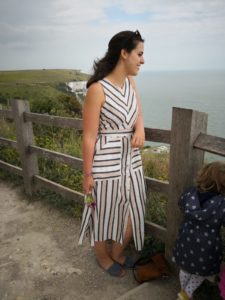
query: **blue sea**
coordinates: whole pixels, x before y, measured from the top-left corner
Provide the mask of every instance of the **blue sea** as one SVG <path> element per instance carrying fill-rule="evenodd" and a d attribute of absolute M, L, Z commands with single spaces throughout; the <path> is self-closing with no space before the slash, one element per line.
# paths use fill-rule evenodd
<path fill-rule="evenodd" d="M 178 107 L 192 109 L 208 113 L 208 126 L 207 133 L 213 135 L 225 138 L 225 70 L 208 70 L 206 71 L 175 71 L 141 72 L 135 79 L 143 110 L 144 122 L 146 127 L 165 129 L 171 129 L 172 111 L 172 107 Z"/>

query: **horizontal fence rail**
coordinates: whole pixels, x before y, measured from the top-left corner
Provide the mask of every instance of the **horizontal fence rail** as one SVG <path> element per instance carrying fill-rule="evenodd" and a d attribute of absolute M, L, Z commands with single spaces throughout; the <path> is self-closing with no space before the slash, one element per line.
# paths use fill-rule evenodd
<path fill-rule="evenodd" d="M 17 142 L 13 140 L 0 137 L 0 145 L 7 146 L 14 148 L 14 149 L 18 149 L 18 147 Z"/>
<path fill-rule="evenodd" d="M 200 149 L 211 153 L 223 156 L 225 156 L 225 138 L 217 137 L 214 136 L 201 133 L 200 134 L 194 143 L 194 148 Z"/>
<path fill-rule="evenodd" d="M 13 119 L 13 115 L 12 111 L 8 110 L 1 110 L 0 108 L 0 117 L 4 117 L 9 119 Z"/>
<path fill-rule="evenodd" d="M 1 168 L 11 173 L 21 176 L 23 176 L 23 172 L 22 168 L 19 167 L 5 162 L 5 161 L 0 160 L 0 168 Z"/>
<path fill-rule="evenodd" d="M 54 161 L 61 163 L 65 163 L 75 168 L 82 169 L 83 165 L 83 160 L 79 158 L 74 157 L 66 154 L 61 153 L 36 146 L 29 146 L 29 148 L 28 148 L 31 153 L 35 153 L 39 156 L 46 158 L 48 158 Z"/>
<path fill-rule="evenodd" d="M 45 115 L 36 113 L 28 112 L 24 112 L 24 120 L 26 121 L 30 121 L 39 124 L 58 127 L 65 128 L 74 128 L 78 130 L 82 130 L 83 128 L 82 123 L 82 119 L 65 117 L 55 116 L 47 114 Z M 159 129 L 149 128 L 145 127 L 146 142 L 147 141 L 158 142 L 163 143 L 170 144 L 170 130 Z M 13 115 L 12 111 L 6 110 L 0 110 L 0 117 L 4 117 L 8 118 L 13 119 Z"/>
<path fill-rule="evenodd" d="M 161 193 L 167 196 L 168 196 L 169 192 L 169 182 L 165 181 L 163 181 L 148 177 L 145 176 L 147 188 L 147 192 L 156 192 Z"/>
<path fill-rule="evenodd" d="M 30 121 L 32 122 L 50 126 L 53 126 L 65 128 L 75 128 L 78 130 L 82 130 L 82 120 L 77 118 L 62 117 L 58 116 L 46 115 L 28 112 L 24 112 L 24 120 L 26 121 Z"/>
<path fill-rule="evenodd" d="M 164 242 L 166 241 L 167 235 L 167 229 L 157 224 L 153 223 L 149 221 L 145 221 L 145 227 L 146 231 L 151 233 L 154 237 Z"/>
<path fill-rule="evenodd" d="M 162 143 L 170 144 L 170 137 L 171 131 L 169 130 L 157 129 L 149 128 L 145 128 L 145 136 L 147 141 L 157 142 Z"/>
<path fill-rule="evenodd" d="M 61 195 L 66 198 L 74 200 L 77 203 L 83 204 L 83 199 L 84 195 L 83 194 L 66 187 L 60 184 L 56 183 L 52 181 L 42 177 L 38 175 L 34 175 L 33 179 L 36 187 L 46 188 L 51 190 Z"/>

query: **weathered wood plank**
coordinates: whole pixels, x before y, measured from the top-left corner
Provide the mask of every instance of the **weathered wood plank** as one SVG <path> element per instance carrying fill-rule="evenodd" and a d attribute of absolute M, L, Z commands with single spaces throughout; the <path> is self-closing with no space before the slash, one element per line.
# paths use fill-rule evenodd
<path fill-rule="evenodd" d="M 158 192 L 163 194 L 167 196 L 168 196 L 169 192 L 169 183 L 167 181 L 163 181 L 148 177 L 145 177 L 147 188 L 147 192 Z"/>
<path fill-rule="evenodd" d="M 83 160 L 79 158 L 75 157 L 65 154 L 43 148 L 36 146 L 29 146 L 29 151 L 36 153 L 39 156 L 43 157 L 48 158 L 57 162 L 64 163 L 65 163 L 75 168 L 82 169 L 83 165 Z"/>
<path fill-rule="evenodd" d="M 84 199 L 84 195 L 81 193 L 73 190 L 62 185 L 56 183 L 52 181 L 42 177 L 38 175 L 35 175 L 33 178 L 34 183 L 36 187 L 40 188 L 41 187 L 49 189 L 61 195 L 66 198 L 71 199 L 78 203 L 83 204 Z"/>
<path fill-rule="evenodd" d="M 218 137 L 202 133 L 200 133 L 194 143 L 194 148 L 200 149 L 211 153 L 216 154 L 223 156 L 225 156 L 225 138 Z"/>
<path fill-rule="evenodd" d="M 148 141 L 164 143 L 170 144 L 170 139 L 171 131 L 169 130 L 158 129 L 148 128 L 146 126 L 145 130 L 145 134 L 147 142 Z"/>
<path fill-rule="evenodd" d="M 28 101 L 18 100 L 12 100 L 12 109 L 15 122 L 16 126 L 16 132 L 18 149 L 20 154 L 23 172 L 24 181 L 24 185 L 26 193 L 31 196 L 32 194 L 32 179 L 33 175 L 39 174 L 38 167 L 37 157 L 35 153 L 29 153 L 27 150 L 29 145 L 34 145 L 34 139 L 32 123 L 24 121 L 24 112 L 29 112 L 30 110 Z"/>
<path fill-rule="evenodd" d="M 161 226 L 151 222 L 147 221 L 145 221 L 145 230 L 156 238 L 159 239 L 164 242 L 166 241 L 167 233 L 167 229 Z"/>
<path fill-rule="evenodd" d="M 18 149 L 18 147 L 17 142 L 12 140 L 0 137 L 0 145 L 8 146 L 14 148 L 14 149 Z"/>
<path fill-rule="evenodd" d="M 11 119 L 13 119 L 13 115 L 12 111 L 8 110 L 1 110 L 0 108 L 0 117 Z"/>
<path fill-rule="evenodd" d="M 197 172 L 202 166 L 204 162 L 204 151 L 192 148 L 197 137 L 201 132 L 205 133 L 207 126 L 207 114 L 189 109 L 173 108 L 171 137 L 170 156 L 169 179 L 169 196 L 167 208 L 167 231 L 168 231 L 166 243 L 166 256 L 170 261 L 172 256 L 172 251 L 181 219 L 181 214 L 178 207 L 178 199 L 185 189 L 193 184 Z"/>
<path fill-rule="evenodd" d="M 25 121 L 31 121 L 35 123 L 38 123 L 46 125 L 59 127 L 66 128 L 75 128 L 78 130 L 82 130 L 82 120 L 77 118 L 73 118 L 63 117 L 48 115 L 39 114 L 35 113 L 26 112 L 25 111 L 24 116 Z"/>
<path fill-rule="evenodd" d="M 22 168 L 13 165 L 5 162 L 1 160 L 0 161 L 0 168 L 1 168 L 10 172 L 16 174 L 20 176 L 23 176 Z"/>

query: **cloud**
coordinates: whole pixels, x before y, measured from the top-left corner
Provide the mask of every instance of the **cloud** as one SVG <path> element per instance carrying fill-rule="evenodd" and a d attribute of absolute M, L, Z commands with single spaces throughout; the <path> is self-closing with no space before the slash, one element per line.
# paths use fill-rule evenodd
<path fill-rule="evenodd" d="M 11 68 L 56 67 L 77 68 L 85 70 L 90 70 L 93 60 L 104 55 L 108 41 L 112 35 L 119 31 L 128 29 L 133 30 L 139 29 L 145 39 L 145 69 L 200 67 L 225 67 L 225 5 L 224 0 L 173 0 L 169 1 L 157 0 L 148 1 L 144 0 L 135 1 L 125 0 L 81 0 L 41 0 L 37 1 L 23 0 L 0 1 L 0 54 L 2 58 L 0 64 L 0 69 Z M 22 53 L 26 54 L 24 59 Z"/>

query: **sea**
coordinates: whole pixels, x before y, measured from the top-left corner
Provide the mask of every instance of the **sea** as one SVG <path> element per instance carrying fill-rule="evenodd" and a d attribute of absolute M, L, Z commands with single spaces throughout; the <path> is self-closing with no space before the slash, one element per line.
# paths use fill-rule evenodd
<path fill-rule="evenodd" d="M 207 113 L 208 117 L 207 133 L 219 137 L 225 138 L 225 69 L 223 70 L 203 70 L 169 71 L 144 71 L 139 73 L 135 78 L 136 85 L 142 107 L 145 127 L 164 129 L 171 129 L 172 113 L 172 108 L 175 107 L 191 109 Z M 77 89 L 76 82 L 70 82 L 73 92 L 86 94 L 86 91 Z M 220 156 L 207 153 L 206 156 L 207 160 L 224 159 Z M 158 143 L 146 142 L 146 145 L 157 147 L 168 147 L 168 145 Z"/>
<path fill-rule="evenodd" d="M 143 111 L 143 115 L 145 127 L 164 129 L 171 129 L 172 113 L 172 108 L 175 107 L 186 108 L 208 113 L 208 119 L 207 134 L 225 138 L 225 70 L 195 70 L 193 71 L 158 71 L 140 72 L 138 76 L 135 79 L 136 85 L 140 99 Z M 213 160 L 219 156 L 209 155 L 207 157 L 209 160 Z"/>

